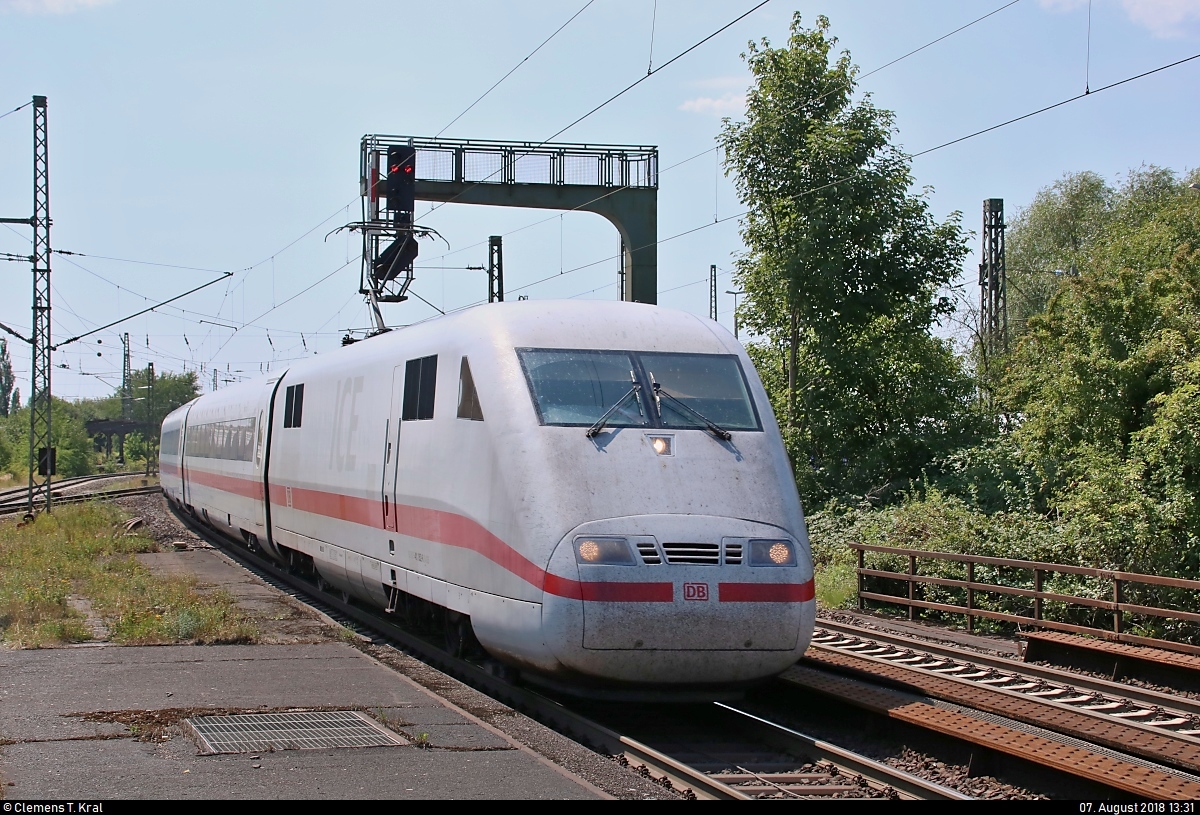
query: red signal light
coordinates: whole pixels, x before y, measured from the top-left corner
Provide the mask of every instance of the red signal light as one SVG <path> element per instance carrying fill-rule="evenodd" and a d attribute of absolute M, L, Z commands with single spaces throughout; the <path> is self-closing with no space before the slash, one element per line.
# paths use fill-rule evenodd
<path fill-rule="evenodd" d="M 411 145 L 396 145 L 388 148 L 387 165 L 389 169 L 386 191 L 387 195 L 387 208 L 396 213 L 413 213 L 415 204 L 416 151 Z"/>

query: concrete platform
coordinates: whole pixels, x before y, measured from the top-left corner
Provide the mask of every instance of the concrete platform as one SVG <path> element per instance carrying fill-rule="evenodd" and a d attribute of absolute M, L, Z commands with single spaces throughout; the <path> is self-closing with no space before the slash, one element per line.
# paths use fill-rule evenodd
<path fill-rule="evenodd" d="M 190 575 L 196 579 L 199 591 L 221 590 L 229 594 L 242 610 L 255 619 L 261 631 L 260 644 L 295 643 L 316 643 L 335 639 L 328 621 L 315 616 L 312 609 L 301 604 L 282 592 L 264 583 L 222 552 L 199 540 L 187 540 L 187 550 L 137 554 L 135 559 L 157 576 Z"/>
<path fill-rule="evenodd" d="M 339 643 L 241 646 L 81 647 L 26 651 L 0 650 L 0 777 L 4 799 L 392 799 L 579 799 L 610 797 L 484 722 L 350 646 Z M 263 712 L 290 708 L 358 709 L 385 724 L 408 742 L 404 746 L 302 750 L 204 756 L 177 722 L 190 715 Z"/>

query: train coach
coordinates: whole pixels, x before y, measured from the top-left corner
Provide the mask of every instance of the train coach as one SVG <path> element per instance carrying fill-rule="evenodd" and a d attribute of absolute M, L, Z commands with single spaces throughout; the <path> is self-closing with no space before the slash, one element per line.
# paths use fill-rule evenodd
<path fill-rule="evenodd" d="M 815 617 L 813 573 L 803 514 L 783 443 L 761 382 L 740 344 L 715 322 L 656 306 L 628 303 L 522 301 L 482 306 L 377 336 L 296 364 L 273 376 L 204 395 L 171 413 L 162 425 L 160 464 L 163 492 L 178 507 L 285 564 L 314 571 L 322 583 L 359 602 L 393 610 L 419 600 L 439 610 L 460 639 L 473 637 L 495 660 L 543 681 L 584 686 L 736 686 L 778 674 L 807 649 Z"/>

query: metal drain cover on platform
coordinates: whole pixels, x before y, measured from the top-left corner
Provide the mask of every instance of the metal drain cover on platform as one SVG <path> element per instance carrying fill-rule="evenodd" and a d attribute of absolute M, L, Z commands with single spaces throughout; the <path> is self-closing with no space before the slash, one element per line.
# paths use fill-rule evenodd
<path fill-rule="evenodd" d="M 398 746 L 408 743 L 361 713 L 353 711 L 324 711 L 320 712 L 293 712 L 191 717 L 182 721 L 191 728 L 205 753 L 237 753 L 275 750 L 316 749 L 342 747 Z"/>

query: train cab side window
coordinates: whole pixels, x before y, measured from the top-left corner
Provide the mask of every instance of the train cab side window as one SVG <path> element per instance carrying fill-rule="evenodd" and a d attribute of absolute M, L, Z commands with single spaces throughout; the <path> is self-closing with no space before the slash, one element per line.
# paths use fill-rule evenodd
<path fill-rule="evenodd" d="M 480 421 L 484 421 L 484 418 L 468 360 L 468 356 L 461 357 L 458 412 L 457 413 L 458 418 Z"/>
<path fill-rule="evenodd" d="M 300 384 L 287 387 L 285 396 L 284 423 L 284 428 L 301 427 L 302 412 L 303 408 L 304 384 Z"/>
<path fill-rule="evenodd" d="M 401 419 L 405 421 L 433 419 L 434 414 L 434 401 L 436 381 L 437 355 L 406 361 L 404 392 Z"/>

